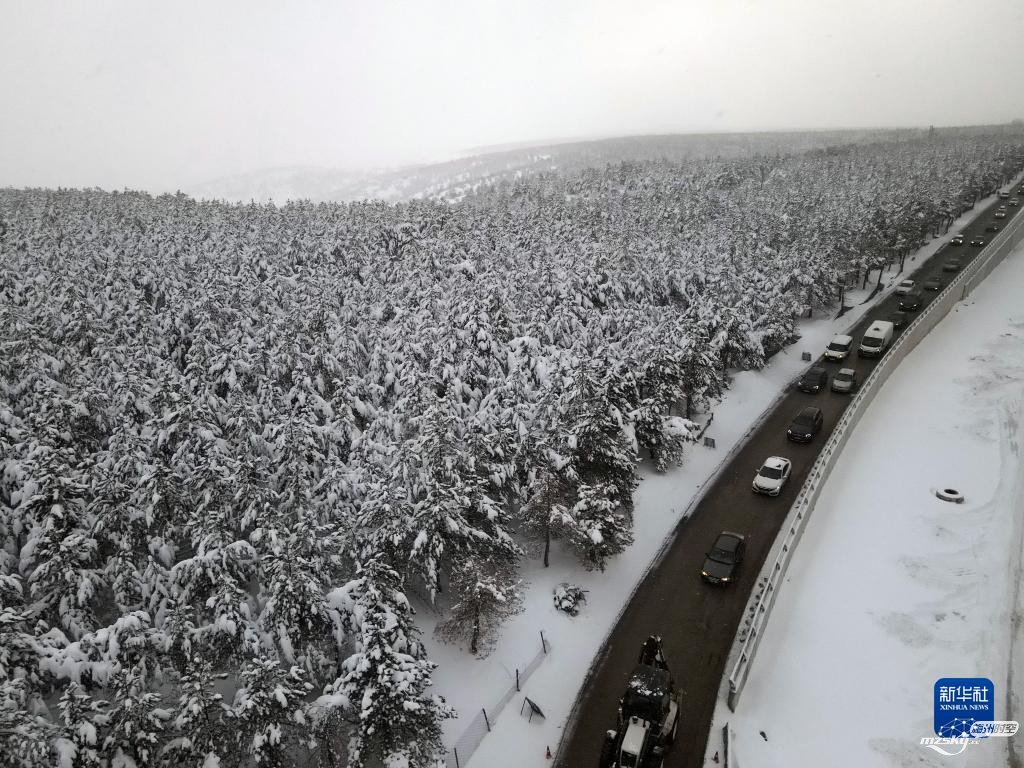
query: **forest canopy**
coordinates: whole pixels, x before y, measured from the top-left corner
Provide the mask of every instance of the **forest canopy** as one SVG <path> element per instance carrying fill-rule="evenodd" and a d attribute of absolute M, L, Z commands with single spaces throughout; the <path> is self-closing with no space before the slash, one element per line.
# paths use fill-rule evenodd
<path fill-rule="evenodd" d="M 521 600 L 518 573 L 529 543 L 558 541 L 587 568 L 599 568 L 631 544 L 632 497 L 642 456 L 662 471 L 682 461 L 699 428 L 694 420 L 728 389 L 730 371 L 755 368 L 795 338 L 798 317 L 834 305 L 843 287 L 906 255 L 1024 168 L 1024 132 L 957 131 L 743 158 L 635 161 L 506 181 L 477 190 L 458 202 L 237 205 L 98 190 L 0 190 L 0 764 L 17 766 L 326 765 L 440 766 L 440 723 L 452 712 L 435 690 L 412 607 L 443 592 L 450 608 L 442 636 L 482 653 Z"/>

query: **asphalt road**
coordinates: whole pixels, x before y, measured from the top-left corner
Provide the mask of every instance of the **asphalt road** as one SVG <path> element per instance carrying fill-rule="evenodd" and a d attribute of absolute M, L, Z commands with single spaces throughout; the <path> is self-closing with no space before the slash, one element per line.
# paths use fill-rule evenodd
<path fill-rule="evenodd" d="M 569 724 L 556 764 L 562 768 L 593 768 L 598 765 L 605 730 L 615 727 L 617 707 L 644 640 L 651 634 L 661 634 L 666 660 L 683 695 L 679 734 L 664 763 L 666 768 L 697 768 L 701 766 L 725 662 L 754 583 L 788 510 L 815 459 L 851 398 L 828 391 L 809 396 L 794 389 L 785 397 L 714 482 L 689 518 L 679 523 L 669 550 L 638 588 L 605 645 L 580 700 L 575 721 Z M 930 277 L 940 276 L 945 286 L 954 275 L 941 271 L 943 263 L 955 256 L 965 266 L 984 249 L 967 245 L 977 235 L 989 242 L 996 234 L 984 232 L 1001 200 L 985 209 L 965 230 L 965 245 L 958 247 L 947 245 L 954 232 L 947 233 L 947 244 L 925 263 L 907 262 L 901 279 L 912 278 L 920 284 Z M 741 532 L 747 536 L 747 555 L 735 584 L 713 586 L 703 583 L 699 576 L 704 554 L 722 530 Z M 793 460 L 792 476 L 779 497 L 771 498 L 752 494 L 751 480 L 765 458 L 775 454 Z M 795 414 L 807 404 L 822 408 L 825 426 L 810 444 L 800 445 L 787 441 L 786 429 Z M 883 319 L 897 308 L 898 298 L 890 294 L 862 319 L 853 334 L 855 347 L 872 319 Z M 878 361 L 858 358 L 855 351 L 841 364 L 823 363 L 831 375 L 840 367 L 854 367 L 862 383 Z M 1002 227 L 1022 210 L 1010 207 Z M 938 294 L 925 292 L 925 305 Z"/>

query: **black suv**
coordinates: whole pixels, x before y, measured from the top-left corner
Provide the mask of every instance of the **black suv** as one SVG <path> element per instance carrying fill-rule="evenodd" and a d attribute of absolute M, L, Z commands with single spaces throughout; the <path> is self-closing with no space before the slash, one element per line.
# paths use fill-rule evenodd
<path fill-rule="evenodd" d="M 797 387 L 800 391 L 808 393 L 816 394 L 827 386 L 828 378 L 827 371 L 822 367 L 818 366 L 814 366 L 803 374 L 797 383 Z"/>
<path fill-rule="evenodd" d="M 823 417 L 822 412 L 818 407 L 809 406 L 801 410 L 794 419 L 787 431 L 787 436 L 789 440 L 802 443 L 809 443 L 823 426 Z"/>
<path fill-rule="evenodd" d="M 704 580 L 710 583 L 727 583 L 734 580 L 736 571 L 743 559 L 745 548 L 745 537 L 741 534 L 725 531 L 718 535 L 703 564 L 701 575 Z"/>

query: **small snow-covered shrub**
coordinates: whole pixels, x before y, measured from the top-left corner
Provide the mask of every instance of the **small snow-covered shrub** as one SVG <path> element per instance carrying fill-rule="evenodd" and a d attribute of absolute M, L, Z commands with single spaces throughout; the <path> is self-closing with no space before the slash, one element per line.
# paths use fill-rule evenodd
<path fill-rule="evenodd" d="M 561 583 L 554 589 L 553 600 L 556 608 L 572 616 L 577 616 L 582 609 L 582 605 L 586 600 L 586 593 L 587 591 L 578 586 L 567 583 Z"/>

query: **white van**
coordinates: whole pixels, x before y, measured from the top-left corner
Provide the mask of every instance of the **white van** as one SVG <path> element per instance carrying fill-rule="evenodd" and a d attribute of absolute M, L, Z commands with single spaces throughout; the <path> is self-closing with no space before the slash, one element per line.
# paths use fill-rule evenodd
<path fill-rule="evenodd" d="M 828 345 L 824 353 L 824 359 L 831 361 L 842 361 L 847 357 L 851 349 L 853 340 L 852 336 L 839 334 L 835 336 Z"/>
<path fill-rule="evenodd" d="M 879 320 L 875 320 L 865 332 L 858 350 L 858 357 L 881 357 L 892 342 L 894 331 L 894 326 L 892 322 Z"/>

